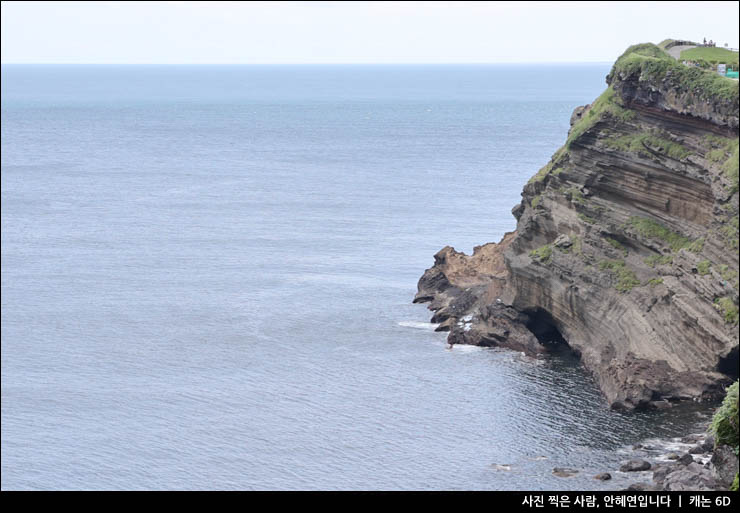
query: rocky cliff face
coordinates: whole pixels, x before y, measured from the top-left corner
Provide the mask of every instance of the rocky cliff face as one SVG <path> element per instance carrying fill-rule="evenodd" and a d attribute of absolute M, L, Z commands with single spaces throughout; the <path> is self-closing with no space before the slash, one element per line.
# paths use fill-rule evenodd
<path fill-rule="evenodd" d="M 607 78 L 608 88 L 593 104 L 575 109 L 566 143 L 524 187 L 521 203 L 512 210 L 518 226 L 498 243 L 479 246 L 470 257 L 447 247 L 435 255 L 435 265 L 421 277 L 415 302 L 428 302 L 440 330 L 450 330 L 449 342 L 508 347 L 535 354 L 565 344 L 580 355 L 584 366 L 593 373 L 607 399 L 614 409 L 667 405 L 667 401 L 717 399 L 738 372 L 738 82 L 677 63 L 655 45 L 634 45 L 617 61 Z"/>

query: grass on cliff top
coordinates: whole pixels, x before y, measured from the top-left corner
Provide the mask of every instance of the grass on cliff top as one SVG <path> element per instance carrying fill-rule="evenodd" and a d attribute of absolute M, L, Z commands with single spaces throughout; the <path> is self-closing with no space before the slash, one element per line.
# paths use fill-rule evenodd
<path fill-rule="evenodd" d="M 635 74 L 639 76 L 638 80 L 649 80 L 655 82 L 668 81 L 668 86 L 679 90 L 692 91 L 702 99 L 709 100 L 716 98 L 738 102 L 738 81 L 720 75 L 713 71 L 686 66 L 676 60 L 659 47 L 650 42 L 631 46 L 618 58 L 607 77 L 607 82 L 611 84 L 617 74 L 626 76 Z"/>
<path fill-rule="evenodd" d="M 529 183 L 541 181 L 562 162 L 570 149 L 573 142 L 575 141 L 596 124 L 600 120 L 608 116 L 618 119 L 622 121 L 627 121 L 634 118 L 635 112 L 624 108 L 621 104 L 618 96 L 612 87 L 610 86 L 591 104 L 580 120 L 571 127 L 569 134 L 564 145 L 553 154 L 550 162 L 539 170 L 534 176 L 530 178 Z"/>
<path fill-rule="evenodd" d="M 704 60 L 710 62 L 718 63 L 733 64 L 737 67 L 739 52 L 734 52 L 724 48 L 714 47 L 695 47 L 697 48 L 688 49 L 681 52 L 680 57 L 681 60 L 691 60 L 689 61 Z"/>
<path fill-rule="evenodd" d="M 610 85 L 591 105 L 578 122 L 572 128 L 564 146 L 569 149 L 572 143 L 576 140 L 584 133 L 594 126 L 598 121 L 608 116 L 624 121 L 628 121 L 634 118 L 635 114 L 634 112 L 624 108 L 618 96 Z"/>
<path fill-rule="evenodd" d="M 722 445 L 727 445 L 735 449 L 736 454 L 738 453 L 739 441 L 738 408 L 738 381 L 736 381 L 726 390 L 726 395 L 719 409 L 714 414 L 710 428 L 715 437 L 715 447 Z"/>

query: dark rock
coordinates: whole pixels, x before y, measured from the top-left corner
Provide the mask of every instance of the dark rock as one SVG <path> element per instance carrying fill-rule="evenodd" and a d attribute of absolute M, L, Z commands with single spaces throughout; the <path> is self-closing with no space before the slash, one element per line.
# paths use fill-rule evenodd
<path fill-rule="evenodd" d="M 738 457 L 735 453 L 733 448 L 727 445 L 720 445 L 714 449 L 714 452 L 710 461 L 712 466 L 712 473 L 714 477 L 728 487 L 733 481 L 735 476 L 738 472 Z"/>
<path fill-rule="evenodd" d="M 707 452 L 704 448 L 704 444 L 700 444 L 691 448 L 688 452 L 690 454 L 702 454 Z"/>
<path fill-rule="evenodd" d="M 704 452 L 710 452 L 714 449 L 714 445 L 715 441 L 714 436 L 711 435 L 707 435 L 706 439 L 703 441 L 702 446 L 704 448 Z"/>
<path fill-rule="evenodd" d="M 653 473 L 653 480 L 657 485 L 662 485 L 667 475 L 672 472 L 678 468 L 676 464 L 664 464 L 656 467 Z"/>
<path fill-rule="evenodd" d="M 696 434 L 691 434 L 687 435 L 682 438 L 681 437 L 681 442 L 689 444 L 690 443 L 697 443 L 704 439 L 705 435 L 698 433 L 694 433 Z"/>
<path fill-rule="evenodd" d="M 663 482 L 663 489 L 669 491 L 708 491 L 721 489 L 722 485 L 718 480 L 713 477 L 710 471 L 695 463 L 692 463 L 687 466 L 680 466 L 674 471 L 667 474 Z"/>
<path fill-rule="evenodd" d="M 600 473 L 594 476 L 594 479 L 604 481 L 612 479 L 612 477 L 610 473 L 606 472 L 602 473 Z"/>
<path fill-rule="evenodd" d="M 681 456 L 677 461 L 682 464 L 684 465 L 688 465 L 694 462 L 693 458 L 690 454 L 686 453 Z"/>
<path fill-rule="evenodd" d="M 645 471 L 651 469 L 651 463 L 645 460 L 633 459 L 625 463 L 620 466 L 620 471 L 624 472 Z"/>
<path fill-rule="evenodd" d="M 623 491 L 653 491 L 657 490 L 657 488 L 647 483 L 636 483 L 629 486 Z"/>
<path fill-rule="evenodd" d="M 552 469 L 552 474 L 558 477 L 565 478 L 571 477 L 579 473 L 579 471 L 574 469 L 562 467 L 556 467 Z"/>
<path fill-rule="evenodd" d="M 666 401 L 652 401 L 651 400 L 650 405 L 653 409 L 659 409 L 659 410 L 672 408 L 673 406 L 670 402 Z"/>

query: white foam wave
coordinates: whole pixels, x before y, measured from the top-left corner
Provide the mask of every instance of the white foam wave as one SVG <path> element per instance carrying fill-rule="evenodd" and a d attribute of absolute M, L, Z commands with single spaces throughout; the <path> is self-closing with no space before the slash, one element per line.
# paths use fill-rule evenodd
<path fill-rule="evenodd" d="M 418 329 L 428 330 L 432 331 L 440 325 L 438 323 L 434 323 L 413 321 L 401 321 L 397 323 L 399 326 Z"/>

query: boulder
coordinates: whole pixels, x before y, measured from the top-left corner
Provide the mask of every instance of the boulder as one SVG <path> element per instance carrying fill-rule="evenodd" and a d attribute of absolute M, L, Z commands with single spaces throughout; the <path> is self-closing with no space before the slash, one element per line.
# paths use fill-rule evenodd
<path fill-rule="evenodd" d="M 625 463 L 620 466 L 620 472 L 626 472 L 645 471 L 651 469 L 651 464 L 646 460 L 637 459 L 633 459 Z"/>

